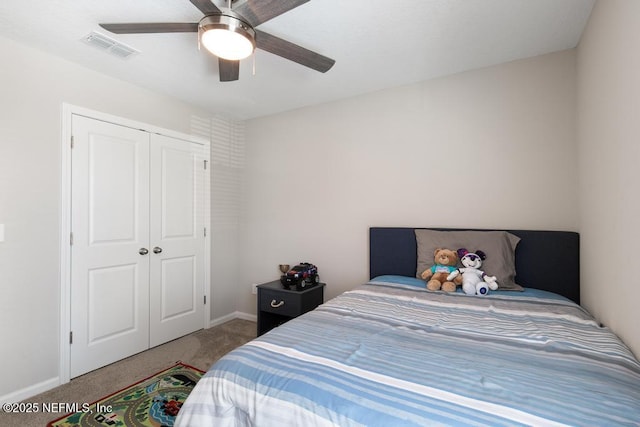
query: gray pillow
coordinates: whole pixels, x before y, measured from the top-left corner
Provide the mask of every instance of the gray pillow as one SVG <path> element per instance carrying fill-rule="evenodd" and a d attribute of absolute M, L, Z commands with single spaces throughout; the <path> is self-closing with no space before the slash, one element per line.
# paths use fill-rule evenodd
<path fill-rule="evenodd" d="M 434 264 L 434 249 L 441 248 L 451 249 L 455 251 L 460 248 L 465 248 L 470 251 L 482 250 L 487 256 L 481 268 L 488 276 L 496 276 L 500 290 L 524 290 L 521 286 L 515 283 L 515 249 L 521 238 L 505 231 L 485 231 L 459 230 L 443 231 L 424 229 L 415 229 L 417 248 L 417 266 L 416 277 L 420 278 L 422 272 Z"/>

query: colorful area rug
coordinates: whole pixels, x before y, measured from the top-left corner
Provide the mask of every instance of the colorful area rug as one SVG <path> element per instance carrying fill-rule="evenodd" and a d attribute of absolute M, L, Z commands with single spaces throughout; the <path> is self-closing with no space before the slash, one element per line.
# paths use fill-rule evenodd
<path fill-rule="evenodd" d="M 204 372 L 190 366 L 178 362 L 176 365 L 97 401 L 90 405 L 81 406 L 79 411 L 67 415 L 48 424 L 48 427 L 105 426 L 113 427 L 154 426 L 173 426 L 176 417 L 182 405 Z"/>

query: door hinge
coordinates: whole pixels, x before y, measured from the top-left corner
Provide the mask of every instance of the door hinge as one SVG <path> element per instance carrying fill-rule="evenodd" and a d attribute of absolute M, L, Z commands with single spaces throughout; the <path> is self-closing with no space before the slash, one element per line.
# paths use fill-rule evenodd
<path fill-rule="evenodd" d="M 204 303 L 206 306 L 206 295 L 204 295 Z"/>
<path fill-rule="evenodd" d="M 208 160 L 204 160 L 204 168 L 206 171 L 207 167 Z"/>
<path fill-rule="evenodd" d="M 70 144 L 71 145 L 71 149 L 75 148 L 74 147 L 74 137 L 72 134 Z"/>
<path fill-rule="evenodd" d="M 69 344 L 72 344 L 73 342 L 73 333 L 74 332 L 70 331 L 69 340 Z"/>
<path fill-rule="evenodd" d="M 208 236 L 207 235 L 207 229 L 208 228 L 204 227 L 204 237 Z"/>
<path fill-rule="evenodd" d="M 71 231 L 70 236 L 70 245 L 73 245 L 74 241 L 73 233 Z"/>

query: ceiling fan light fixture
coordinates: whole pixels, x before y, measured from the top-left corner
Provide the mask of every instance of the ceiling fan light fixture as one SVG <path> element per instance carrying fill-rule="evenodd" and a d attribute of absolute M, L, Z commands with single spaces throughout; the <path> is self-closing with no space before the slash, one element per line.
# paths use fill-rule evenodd
<path fill-rule="evenodd" d="M 243 59 L 252 54 L 255 49 L 255 32 L 252 27 L 240 19 L 230 15 L 222 14 L 218 15 L 209 15 L 204 17 L 199 24 L 200 39 L 203 46 L 217 57 L 228 60 L 238 60 Z"/>

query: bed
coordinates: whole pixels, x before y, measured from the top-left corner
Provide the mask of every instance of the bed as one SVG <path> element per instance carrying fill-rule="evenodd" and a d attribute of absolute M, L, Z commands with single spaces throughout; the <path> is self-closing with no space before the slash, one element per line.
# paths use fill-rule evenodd
<path fill-rule="evenodd" d="M 370 228 L 370 280 L 227 354 L 212 366 L 187 399 L 175 423 L 179 426 L 401 426 L 454 425 L 458 426 L 571 425 L 599 426 L 640 425 L 640 363 L 620 340 L 579 305 L 579 237 L 577 233 L 557 231 L 490 230 L 512 239 L 511 260 L 507 259 L 517 290 L 496 290 L 485 296 L 426 291 L 423 280 L 416 278 L 422 250 L 427 246 L 419 233 L 466 233 L 471 230 L 395 228 Z M 472 230 L 476 235 L 489 230 Z"/>

